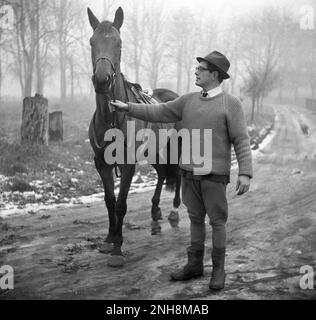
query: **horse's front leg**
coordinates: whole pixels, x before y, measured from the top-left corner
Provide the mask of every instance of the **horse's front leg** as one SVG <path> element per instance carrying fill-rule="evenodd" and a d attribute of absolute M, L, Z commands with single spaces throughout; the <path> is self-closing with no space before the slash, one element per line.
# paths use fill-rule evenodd
<path fill-rule="evenodd" d="M 104 198 L 106 206 L 108 211 L 109 223 L 109 229 L 108 234 L 104 242 L 98 250 L 102 253 L 108 253 L 112 252 L 113 248 L 114 236 L 116 223 L 115 208 L 116 198 L 115 200 L 114 186 L 114 182 L 112 170 L 112 167 L 106 164 L 103 157 L 103 152 L 100 156 L 96 155 L 95 158 L 95 165 L 103 183 L 104 189 Z"/>
<path fill-rule="evenodd" d="M 115 208 L 116 222 L 116 226 L 114 236 L 114 247 L 110 257 L 108 261 L 108 265 L 112 267 L 122 267 L 125 263 L 125 259 L 121 249 L 123 242 L 123 235 L 122 233 L 123 221 L 127 211 L 127 198 L 128 194 L 135 171 L 135 165 L 121 165 L 120 168 L 121 176 L 120 187 L 120 191 L 117 199 Z"/>

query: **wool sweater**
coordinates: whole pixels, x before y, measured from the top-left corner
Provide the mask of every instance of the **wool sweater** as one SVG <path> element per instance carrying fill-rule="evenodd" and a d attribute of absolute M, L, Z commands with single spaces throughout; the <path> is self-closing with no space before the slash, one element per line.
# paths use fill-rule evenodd
<path fill-rule="evenodd" d="M 230 175 L 231 163 L 231 149 L 233 144 L 239 166 L 239 175 L 253 176 L 252 163 L 252 156 L 249 136 L 247 130 L 246 122 L 241 103 L 237 98 L 225 92 L 213 97 L 203 97 L 200 93 L 196 92 L 184 95 L 172 101 L 155 105 L 128 103 L 128 115 L 146 121 L 168 123 L 181 121 L 181 127 L 188 129 L 192 138 L 192 129 L 212 129 L 212 141 L 203 141 L 204 135 L 201 133 L 201 150 L 203 150 L 203 143 L 212 143 L 212 167 L 211 174 L 218 175 Z M 195 163 L 183 164 L 181 160 L 179 164 L 182 169 L 189 171 L 194 171 Z M 205 174 L 211 173 L 207 171 Z"/>

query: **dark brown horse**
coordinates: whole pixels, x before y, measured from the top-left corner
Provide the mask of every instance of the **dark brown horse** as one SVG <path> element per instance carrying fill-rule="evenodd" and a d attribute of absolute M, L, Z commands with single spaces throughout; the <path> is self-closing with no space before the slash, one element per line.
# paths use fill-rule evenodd
<path fill-rule="evenodd" d="M 104 198 L 109 218 L 109 231 L 104 243 L 99 251 L 111 253 L 108 264 L 115 267 L 124 265 L 124 256 L 121 249 L 123 243 L 122 228 L 123 222 L 127 209 L 127 198 L 135 171 L 135 164 L 109 164 L 105 158 L 104 152 L 109 143 L 104 141 L 105 134 L 109 129 L 118 128 L 123 132 L 126 142 L 127 126 L 127 120 L 133 120 L 125 114 L 112 112 L 109 102 L 112 98 L 124 101 L 137 101 L 131 87 L 122 74 L 120 69 L 121 53 L 121 44 L 120 31 L 124 18 L 123 11 L 120 7 L 116 12 L 114 22 L 105 21 L 101 23 L 88 8 L 89 20 L 94 32 L 90 40 L 93 69 L 93 81 L 96 93 L 96 110 L 89 128 L 89 134 L 90 142 L 95 154 L 95 165 L 104 185 Z M 152 221 L 158 221 L 162 216 L 159 205 L 163 182 L 175 188 L 174 208 L 178 208 L 180 204 L 180 180 L 177 165 L 157 164 L 154 167 L 158 175 L 158 181 L 152 201 Z M 160 89 L 154 92 L 157 99 L 163 102 L 174 99 L 178 96 L 170 90 Z M 114 185 L 113 168 L 120 172 L 120 189 L 117 199 L 114 192 Z M 135 131 L 145 128 L 147 124 L 140 120 L 133 119 L 135 126 Z M 124 157 L 127 158 L 127 147 L 125 141 L 124 148 Z M 175 216 L 174 211 L 170 214 Z M 136 151 L 138 146 L 136 141 Z"/>

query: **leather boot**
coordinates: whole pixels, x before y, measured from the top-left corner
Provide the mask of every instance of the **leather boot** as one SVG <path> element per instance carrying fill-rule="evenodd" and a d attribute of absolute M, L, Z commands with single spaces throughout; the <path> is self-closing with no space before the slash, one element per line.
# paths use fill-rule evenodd
<path fill-rule="evenodd" d="M 210 290 L 220 290 L 224 288 L 226 275 L 224 270 L 225 260 L 225 255 L 226 249 L 224 248 L 213 248 L 212 254 L 212 258 L 213 268 L 211 278 L 209 285 Z"/>
<path fill-rule="evenodd" d="M 190 247 L 189 247 L 187 251 L 188 257 L 188 263 L 181 269 L 179 269 L 171 273 L 171 279 L 175 281 L 181 281 L 199 277 L 203 276 L 203 270 L 204 248 L 202 249 L 197 249 Z"/>

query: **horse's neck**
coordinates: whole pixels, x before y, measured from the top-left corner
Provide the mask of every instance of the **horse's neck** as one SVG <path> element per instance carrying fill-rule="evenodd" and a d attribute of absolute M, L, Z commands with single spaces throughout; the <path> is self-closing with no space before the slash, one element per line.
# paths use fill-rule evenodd
<path fill-rule="evenodd" d="M 117 75 L 116 83 L 114 93 L 114 98 L 123 102 L 127 102 L 129 101 L 128 92 L 129 89 L 126 86 L 125 80 L 123 74 L 119 71 Z"/>
<path fill-rule="evenodd" d="M 109 103 L 109 98 L 107 97 L 103 94 L 96 94 L 96 116 L 95 118 L 96 124 L 98 127 L 110 125 L 111 123 L 111 116 L 108 103 Z"/>
<path fill-rule="evenodd" d="M 96 118 L 95 116 L 96 125 L 100 127 L 106 127 L 111 125 L 112 117 L 109 106 L 110 101 L 110 95 L 96 94 Z M 116 80 L 115 84 L 114 95 L 114 99 L 126 102 L 130 100 L 130 96 L 128 94 L 128 88 L 125 88 L 125 81 L 120 71 L 118 71 Z M 116 115 L 120 118 L 123 114 L 119 113 Z"/>

